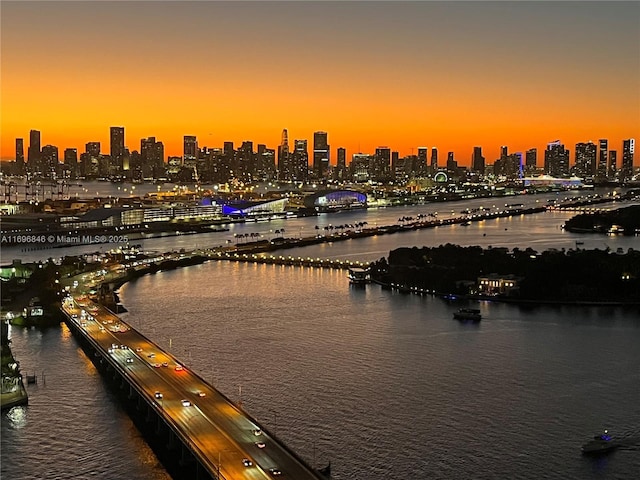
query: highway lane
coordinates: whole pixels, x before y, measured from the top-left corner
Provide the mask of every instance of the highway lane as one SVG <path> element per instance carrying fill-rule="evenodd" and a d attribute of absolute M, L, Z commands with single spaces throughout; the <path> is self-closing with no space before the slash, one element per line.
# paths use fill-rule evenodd
<path fill-rule="evenodd" d="M 202 453 L 211 469 L 220 469 L 221 476 L 228 479 L 243 478 L 260 479 L 278 477 L 281 471 L 283 478 L 316 479 L 323 477 L 303 463 L 279 442 L 266 434 L 261 427 L 214 388 L 181 364 L 177 359 L 131 328 L 117 316 L 82 295 L 73 300 L 65 301 L 64 308 L 70 318 L 81 326 L 88 335 L 116 361 L 119 368 L 143 390 L 148 399 L 163 412 L 165 418 L 182 432 L 193 449 Z M 244 458 L 252 461 L 250 466 L 244 465 Z M 161 392 L 161 398 L 156 398 L 156 392 Z M 191 405 L 182 404 L 186 399 Z M 261 448 L 255 442 L 262 442 Z"/>

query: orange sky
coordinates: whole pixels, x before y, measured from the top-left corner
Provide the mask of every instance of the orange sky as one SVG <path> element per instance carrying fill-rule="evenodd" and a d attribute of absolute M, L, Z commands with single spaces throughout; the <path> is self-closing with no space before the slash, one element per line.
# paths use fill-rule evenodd
<path fill-rule="evenodd" d="M 348 154 L 371 151 L 384 144 L 406 156 L 420 146 L 437 147 L 443 159 L 452 150 L 460 164 L 468 166 L 473 146 L 480 144 L 489 163 L 498 157 L 500 144 L 509 146 L 509 151 L 544 150 L 546 143 L 560 138 L 572 152 L 577 142 L 607 138 L 611 149 L 621 150 L 623 138 L 637 138 L 640 129 L 640 34 L 636 28 L 640 7 L 635 2 L 572 2 L 565 8 L 552 2 L 530 3 L 481 2 L 448 4 L 435 2 L 391 3 L 246 3 L 198 2 L 177 4 L 173 2 L 2 2 L 1 158 L 15 158 L 15 137 L 25 138 L 25 155 L 31 128 L 41 131 L 43 145 L 77 148 L 81 152 L 88 141 L 101 141 L 103 152 L 109 153 L 109 126 L 124 126 L 127 147 L 138 151 L 142 137 L 153 136 L 164 142 L 167 155 L 182 155 L 182 135 L 197 135 L 200 146 L 221 147 L 224 141 L 263 143 L 276 149 L 283 127 L 289 130 L 289 139 L 306 138 L 311 146 L 314 130 L 328 131 L 334 164 L 336 147 L 345 147 Z"/>

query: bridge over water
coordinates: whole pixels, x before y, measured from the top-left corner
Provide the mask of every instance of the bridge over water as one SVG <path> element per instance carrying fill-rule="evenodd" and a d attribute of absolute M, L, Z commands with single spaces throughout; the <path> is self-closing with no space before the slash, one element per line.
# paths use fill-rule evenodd
<path fill-rule="evenodd" d="M 98 369 L 123 394 L 133 418 L 148 439 L 161 446 L 159 456 L 163 463 L 176 465 L 172 472 L 173 477 L 193 479 L 264 479 L 278 477 L 305 480 L 317 480 L 326 478 L 310 466 L 241 408 L 166 351 L 137 331 L 112 312 L 82 295 L 65 297 L 62 307 L 66 322 Z"/>

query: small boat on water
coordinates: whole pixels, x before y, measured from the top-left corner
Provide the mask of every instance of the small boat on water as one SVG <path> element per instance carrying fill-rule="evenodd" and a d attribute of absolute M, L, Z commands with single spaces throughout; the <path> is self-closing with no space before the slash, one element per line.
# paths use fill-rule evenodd
<path fill-rule="evenodd" d="M 355 284 L 365 284 L 371 282 L 370 272 L 370 268 L 350 267 L 348 271 L 348 276 L 350 283 Z"/>
<path fill-rule="evenodd" d="M 462 308 L 453 314 L 453 318 L 458 320 L 479 322 L 482 317 L 479 309 Z"/>
<path fill-rule="evenodd" d="M 600 454 L 611 451 L 619 446 L 620 442 L 613 439 L 611 435 L 609 435 L 607 430 L 604 430 L 604 433 L 594 436 L 593 439 L 586 443 L 582 447 L 582 453 L 586 455 L 595 455 Z"/>

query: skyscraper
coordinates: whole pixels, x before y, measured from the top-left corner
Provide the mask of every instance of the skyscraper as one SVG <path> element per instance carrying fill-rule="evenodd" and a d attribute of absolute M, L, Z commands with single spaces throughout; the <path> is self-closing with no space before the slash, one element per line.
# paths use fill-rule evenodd
<path fill-rule="evenodd" d="M 281 180 L 293 180 L 294 174 L 294 169 L 291 164 L 288 140 L 288 133 L 287 129 L 283 129 L 281 143 L 278 147 L 277 156 L 277 160 L 278 178 Z"/>
<path fill-rule="evenodd" d="M 527 150 L 525 160 L 525 167 L 527 174 L 531 174 L 535 172 L 537 168 L 537 148 L 532 148 Z"/>
<path fill-rule="evenodd" d="M 347 180 L 346 155 L 346 149 L 340 146 L 337 150 L 336 178 L 339 180 Z"/>
<path fill-rule="evenodd" d="M 165 174 L 164 167 L 164 146 L 162 142 L 156 141 L 156 137 L 150 137 L 146 139 L 141 139 L 141 147 L 140 151 L 142 167 L 142 172 L 144 177 L 148 177 L 159 178 Z"/>
<path fill-rule="evenodd" d="M 424 175 L 428 170 L 429 165 L 428 164 L 428 147 L 418 147 L 418 157 L 417 155 L 418 161 L 417 170 L 419 174 Z"/>
<path fill-rule="evenodd" d="M 302 182 L 307 181 L 308 177 L 309 163 L 309 155 L 308 151 L 307 140 L 296 140 L 294 142 L 294 151 L 292 157 L 293 170 L 292 173 L 292 180 Z"/>
<path fill-rule="evenodd" d="M 434 175 L 438 170 L 438 152 L 437 148 L 433 147 L 431 153 L 431 174 Z"/>
<path fill-rule="evenodd" d="M 485 170 L 485 159 L 482 155 L 482 147 L 476 146 L 473 151 L 472 160 L 472 170 L 484 176 Z"/>
<path fill-rule="evenodd" d="M 599 156 L 597 168 L 596 176 L 601 179 L 606 179 L 607 175 L 608 159 L 608 141 L 605 139 L 599 139 Z"/>
<path fill-rule="evenodd" d="M 47 145 L 42 148 L 41 155 L 42 168 L 41 171 L 42 175 L 47 178 L 57 178 L 59 169 L 58 148 L 52 145 Z"/>
<path fill-rule="evenodd" d="M 25 172 L 24 146 L 24 138 L 16 138 L 16 153 L 15 157 L 16 165 L 16 172 L 20 175 L 24 174 Z"/>
<path fill-rule="evenodd" d="M 546 174 L 557 177 L 569 176 L 569 151 L 565 149 L 565 146 L 558 140 L 548 143 L 545 153 L 545 159 L 544 170 Z"/>
<path fill-rule="evenodd" d="M 70 178 L 75 178 L 79 175 L 78 168 L 78 160 L 77 149 L 73 148 L 67 148 L 64 152 L 64 168 Z"/>
<path fill-rule="evenodd" d="M 370 173 L 372 180 L 379 181 L 384 181 L 390 179 L 391 167 L 391 149 L 386 146 L 376 148 L 373 165 L 372 163 L 369 174 Z"/>
<path fill-rule="evenodd" d="M 581 177 L 591 177 L 594 175 L 596 166 L 596 153 L 597 147 L 592 141 L 587 143 L 578 143 L 575 147 L 575 174 Z"/>
<path fill-rule="evenodd" d="M 313 163 L 313 172 L 316 179 L 323 179 L 328 171 L 329 163 L 329 147 L 327 139 L 327 133 L 322 131 L 314 132 L 314 140 Z"/>
<path fill-rule="evenodd" d="M 607 177 L 609 179 L 614 180 L 617 174 L 617 151 L 615 150 L 610 150 L 609 153 L 609 157 Z"/>
<path fill-rule="evenodd" d="M 41 169 L 41 153 L 40 132 L 36 130 L 30 130 L 30 141 L 28 149 L 27 165 L 30 172 L 39 172 Z"/>
<path fill-rule="evenodd" d="M 454 158 L 454 152 L 450 151 L 447 155 L 447 161 L 446 168 L 448 172 L 452 173 L 456 173 L 458 168 L 457 162 Z"/>
<path fill-rule="evenodd" d="M 622 156 L 622 161 L 620 179 L 623 182 L 628 180 L 632 177 L 633 173 L 634 150 L 635 146 L 635 139 L 628 139 L 623 141 Z"/>
<path fill-rule="evenodd" d="M 124 127 L 110 127 L 110 169 L 112 174 L 120 174 L 123 169 L 123 160 L 125 153 L 125 148 Z"/>
<path fill-rule="evenodd" d="M 183 165 L 192 168 L 197 165 L 198 153 L 198 144 L 196 136 L 185 135 L 183 145 Z"/>

